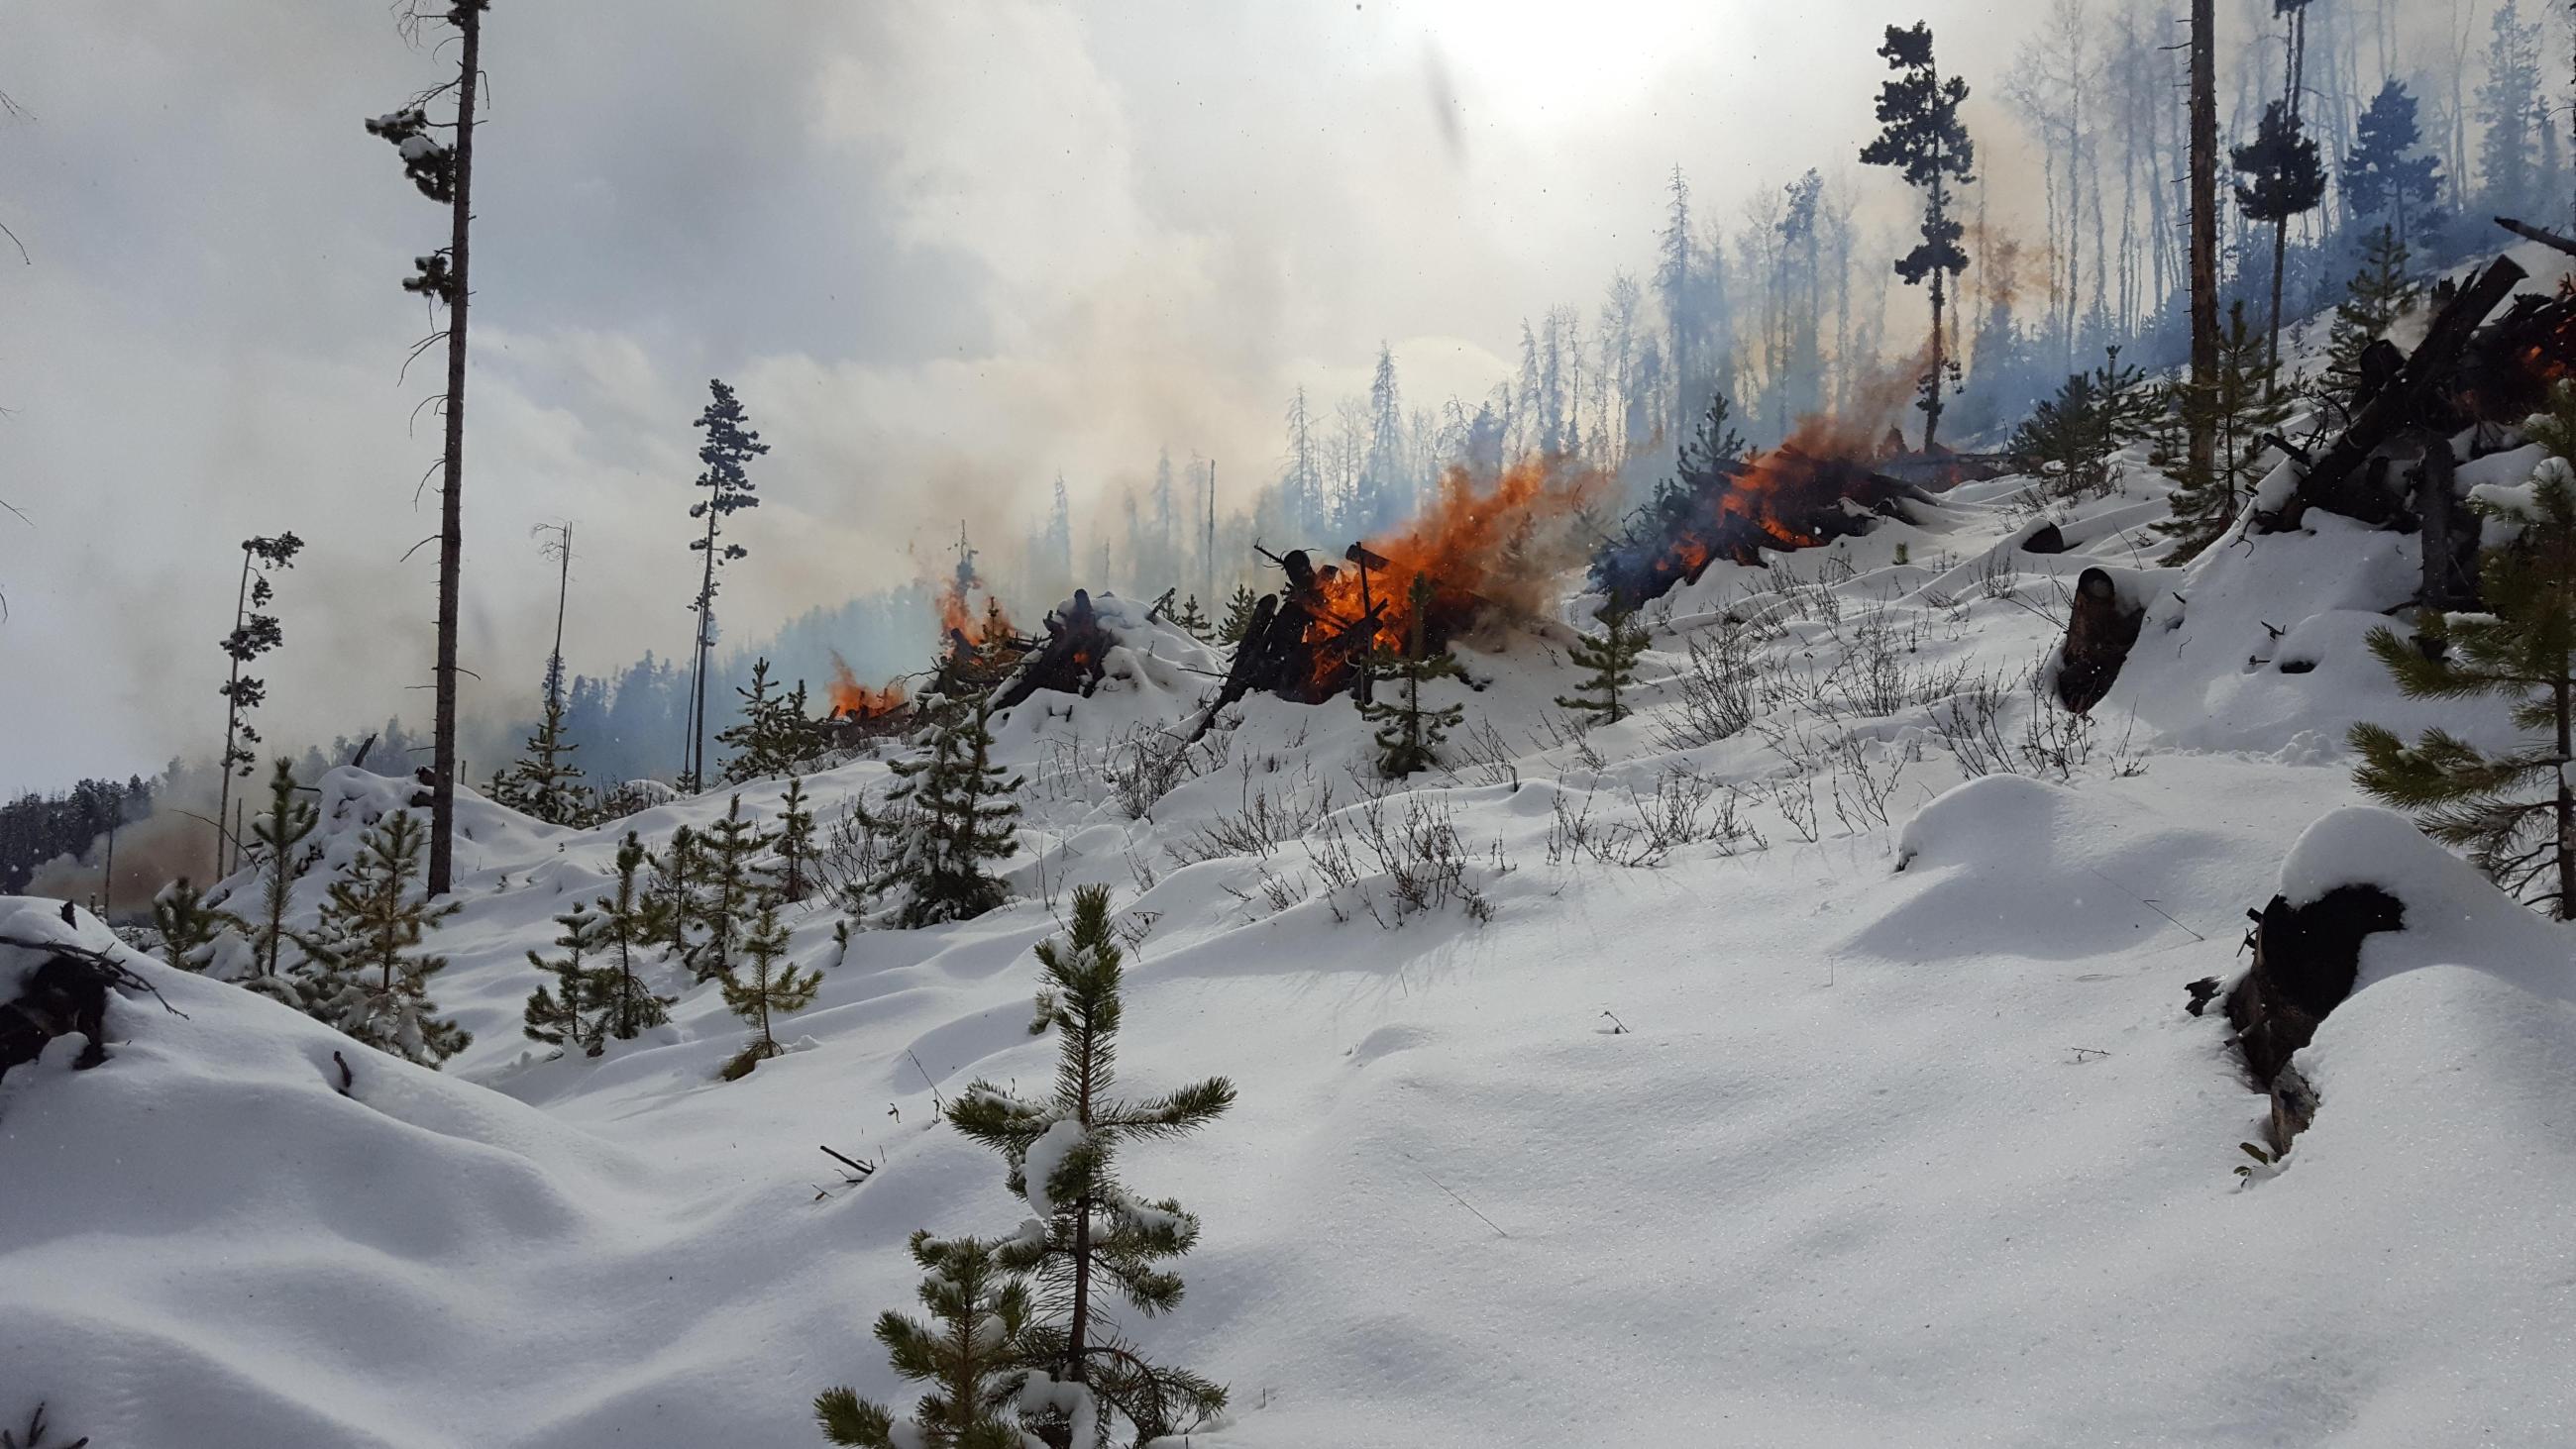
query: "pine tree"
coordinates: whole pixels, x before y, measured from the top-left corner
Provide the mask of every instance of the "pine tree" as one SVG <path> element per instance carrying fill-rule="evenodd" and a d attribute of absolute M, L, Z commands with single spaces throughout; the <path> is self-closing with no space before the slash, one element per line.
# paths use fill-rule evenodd
<path fill-rule="evenodd" d="M 1196 599 L 1195 594 L 1190 594 L 1170 615 L 1171 621 L 1194 638 L 1207 643 L 1211 638 L 1211 625 Z"/>
<path fill-rule="evenodd" d="M 439 897 L 451 892 L 457 755 L 458 647 L 461 592 L 463 453 L 471 279 L 472 178 L 479 113 L 481 19 L 491 0 L 451 0 L 446 6 L 404 6 L 399 23 L 409 39 L 419 40 L 422 27 L 435 19 L 456 30 L 457 79 L 423 93 L 402 109 L 366 122 L 366 129 L 398 148 L 406 175 L 423 196 L 449 209 L 449 245 L 414 258 L 415 272 L 401 283 L 403 289 L 446 309 L 445 325 L 432 335 L 445 339 L 447 373 L 440 401 L 444 427 L 440 496 L 441 520 L 433 678 L 435 692 L 427 891 Z M 456 106 L 450 121 L 433 122 L 422 107 L 431 97 L 451 95 Z"/>
<path fill-rule="evenodd" d="M 1229 599 L 1226 615 L 1218 627 L 1218 642 L 1229 645 L 1239 645 L 1248 634 L 1257 608 L 1258 598 L 1247 585 L 1238 584 Z"/>
<path fill-rule="evenodd" d="M 931 1385 L 908 1423 L 897 1426 L 890 1411 L 843 1387 L 825 1391 L 815 1402 L 816 1415 L 830 1443 L 867 1449 L 1024 1449 L 1026 1443 L 1013 1408 L 1026 1378 L 1032 1305 L 1025 1281 L 999 1267 L 995 1244 L 974 1238 L 936 1239 L 924 1229 L 910 1239 L 911 1254 L 926 1274 L 918 1293 L 932 1320 L 929 1324 L 890 1309 L 880 1317 L 874 1330 L 901 1378 Z"/>
<path fill-rule="evenodd" d="M 247 988 L 290 1005 L 302 1005 L 302 993 L 287 972 L 285 947 L 300 940 L 285 923 L 295 882 L 312 863 L 305 843 L 319 823 L 316 807 L 302 797 L 286 758 L 274 760 L 268 805 L 252 823 L 249 852 L 257 874 L 258 898 L 244 931 L 251 953 L 248 978 L 240 983 Z"/>
<path fill-rule="evenodd" d="M 213 876 L 219 880 L 232 871 L 222 833 L 230 806 L 231 783 L 235 775 L 248 779 L 257 756 L 249 747 L 262 739 L 244 716 L 265 701 L 265 681 L 243 675 L 242 667 L 282 645 L 282 629 L 276 616 L 261 612 L 275 595 L 268 573 L 289 569 L 304 543 L 291 531 L 275 537 L 255 537 L 244 541 L 235 628 L 219 643 L 231 664 L 229 679 L 218 691 L 227 701 L 227 726 L 224 748 L 219 760 L 219 794 L 215 819 L 218 841 Z"/>
<path fill-rule="evenodd" d="M 2391 226 L 2383 225 L 2372 230 L 2365 238 L 2362 268 L 2348 283 L 2348 298 L 2337 306 L 2330 334 L 2328 374 L 2348 394 L 2359 385 L 2361 354 L 2415 306 L 2421 293 L 2408 274 L 2409 251 Z"/>
<path fill-rule="evenodd" d="M 1607 632 L 1598 640 L 1583 636 L 1568 649 L 1574 663 L 1589 674 L 1573 695 L 1556 697 L 1556 705 L 1593 717 L 1595 723 L 1612 725 L 1633 712 L 1622 700 L 1622 691 L 1634 683 L 1634 668 L 1649 639 L 1648 630 L 1634 610 L 1612 606 L 1604 608 L 1598 616 Z"/>
<path fill-rule="evenodd" d="M 1046 1318 L 1029 1329 L 1030 1363 L 1045 1368 L 1056 1390 L 1031 1417 L 1039 1436 L 1056 1449 L 1105 1441 L 1112 1413 L 1135 1427 L 1138 1443 L 1181 1430 L 1224 1407 L 1225 1389 L 1194 1374 L 1153 1364 L 1100 1316 L 1113 1294 L 1144 1317 L 1167 1312 L 1183 1297 L 1182 1280 L 1161 1263 L 1188 1253 L 1199 1233 L 1198 1219 L 1171 1200 L 1141 1202 L 1116 1178 L 1115 1154 L 1128 1141 L 1176 1138 L 1196 1132 L 1232 1106 L 1236 1089 L 1222 1076 L 1139 1102 L 1111 1097 L 1121 1017 L 1121 956 L 1112 934 L 1107 887 L 1087 886 L 1075 891 L 1070 939 L 1043 942 L 1036 951 L 1043 979 L 1032 1034 L 1057 1033 L 1060 1057 L 1055 1091 L 1043 1102 L 1027 1102 L 980 1080 L 946 1110 L 952 1125 L 1005 1157 L 1010 1192 L 1026 1199 L 1036 1219 L 996 1254 L 1002 1268 L 1035 1276 Z"/>
<path fill-rule="evenodd" d="M 799 780 L 791 776 L 786 790 L 782 793 L 780 826 L 773 836 L 778 857 L 777 888 L 783 900 L 789 903 L 801 902 L 812 894 L 817 878 L 817 821 Z"/>
<path fill-rule="evenodd" d="M 606 946 L 605 921 L 585 903 L 578 902 L 567 912 L 554 918 L 563 929 L 553 942 L 564 954 L 551 959 L 532 949 L 526 953 L 530 964 L 555 980 L 552 986 L 541 984 L 529 995 L 523 1011 L 523 1031 L 533 1040 L 599 1055 L 604 1045 L 600 1024 L 593 1015 L 598 1003 L 599 970 L 587 960 Z"/>
<path fill-rule="evenodd" d="M 2277 360 L 2281 324 L 2287 229 L 2291 219 L 2317 207 L 2325 192 L 2325 177 L 2316 140 L 2306 135 L 2299 115 L 2281 101 L 2269 102 L 2254 141 L 2232 149 L 2231 164 L 2248 178 L 2235 184 L 2238 207 L 2250 219 L 2271 224 L 2273 235 L 2267 358 Z"/>
<path fill-rule="evenodd" d="M 1421 704 L 1421 686 L 1428 680 L 1460 677 L 1459 665 L 1445 649 L 1434 653 L 1426 648 L 1423 622 L 1433 595 L 1428 575 L 1416 573 L 1409 590 L 1409 628 L 1402 652 L 1374 651 L 1373 677 L 1395 685 L 1392 700 L 1374 699 L 1360 706 L 1361 717 L 1380 726 L 1375 735 L 1381 774 L 1388 779 L 1401 778 L 1433 766 L 1448 729 L 1456 727 L 1463 719 L 1463 706 L 1453 705 L 1428 710 Z"/>
<path fill-rule="evenodd" d="M 1920 244 L 1894 262 L 1895 272 L 1910 286 L 1930 280 L 1931 320 L 1928 369 L 1920 381 L 1918 406 L 1926 416 L 1924 452 L 1935 448 L 1943 391 L 1956 364 L 1945 359 L 1944 311 L 1947 282 L 1967 268 L 1969 258 L 1960 244 L 1965 228 L 1951 215 L 1951 185 L 1973 183 L 1973 145 L 1958 115 L 1970 88 L 1955 75 L 1943 81 L 1934 57 L 1933 36 L 1928 24 L 1919 22 L 1909 30 L 1889 25 L 1878 53 L 1899 76 L 1883 83 L 1875 112 L 1883 131 L 1860 152 L 1861 163 L 1894 167 L 1925 196 Z"/>
<path fill-rule="evenodd" d="M 2385 83 L 2357 120 L 2355 148 L 2345 157 L 2341 181 L 2347 205 L 2355 217 L 2380 217 L 2399 245 L 2423 234 L 2442 220 L 2437 205 L 2442 183 L 2439 160 L 2429 153 L 2414 154 L 2421 138 L 2417 120 L 2417 103 L 2403 84 L 2392 78 Z"/>
<path fill-rule="evenodd" d="M 2225 534 L 2261 479 L 2270 436 L 2287 423 L 2291 413 L 2290 401 L 2278 383 L 2278 369 L 2263 341 L 2246 326 L 2242 299 L 2231 304 L 2227 328 L 2221 333 L 2218 365 L 2211 388 L 2205 393 L 2215 448 L 2211 470 L 2204 475 L 2183 460 L 2172 472 L 2177 485 L 2168 500 L 2174 517 L 2154 525 L 2157 532 L 2175 541 L 2166 563 L 2186 562 Z M 2184 406 L 2194 406 L 2187 393 Z"/>
<path fill-rule="evenodd" d="M 2088 491 L 2100 491 L 2107 480 L 2111 446 L 2105 407 L 2093 373 L 2069 374 L 2056 396 L 2036 403 L 2032 415 L 2017 427 L 2009 448 L 2014 457 L 2024 460 L 2045 483 L 2048 496 L 2071 499 Z"/>
<path fill-rule="evenodd" d="M 578 747 L 564 739 L 565 708 L 559 692 L 548 697 L 539 729 L 527 741 L 527 755 L 493 779 L 488 798 L 538 820 L 557 825 L 578 826 L 589 824 L 593 811 L 592 793 L 580 784 L 582 773 L 568 758 Z"/>
<path fill-rule="evenodd" d="M 644 939 L 661 944 L 677 955 L 689 952 L 695 917 L 691 907 L 701 866 L 698 834 L 691 826 L 676 826 L 663 854 L 648 859 L 653 873 L 638 920 Z"/>
<path fill-rule="evenodd" d="M 225 929 L 242 930 L 245 924 L 234 914 L 206 905 L 203 893 L 182 876 L 162 888 L 151 901 L 152 923 L 160 941 L 160 958 L 172 966 L 191 971 L 204 971 L 216 939 Z"/>
<path fill-rule="evenodd" d="M 884 878 L 869 887 L 871 894 L 900 886 L 907 891 L 899 922 L 907 929 L 972 918 L 998 907 L 1008 896 L 1004 883 L 987 872 L 985 862 L 1006 859 L 1017 849 L 1012 824 L 1020 810 L 1011 796 L 1024 782 L 990 761 L 989 697 L 947 703 L 934 726 L 928 758 L 894 762 L 890 768 L 905 781 L 888 795 L 901 814 L 861 815 L 873 827 L 897 833 L 894 859 Z"/>
<path fill-rule="evenodd" d="M 306 939 L 311 971 L 307 1011 L 363 1043 L 433 1068 L 469 1044 L 472 1036 L 454 1022 L 437 1018 L 426 981 L 446 964 L 444 958 L 416 951 L 427 932 L 462 907 L 454 901 L 436 909 L 410 894 L 421 865 L 424 831 L 410 813 L 390 810 L 362 835 L 351 869 L 329 886 L 315 933 Z"/>
<path fill-rule="evenodd" d="M 2480 489 L 2469 505 L 2508 539 L 2483 551 L 2479 575 L 2483 613 L 2419 616 L 2420 645 L 2382 626 L 2367 641 L 2407 697 L 2438 699 L 2503 698 L 2513 727 L 2532 737 L 2521 747 L 2492 754 L 2438 727 L 2411 746 L 2383 726 L 2355 725 L 2349 743 L 2362 758 L 2354 779 L 2363 792 L 2415 813 L 2419 827 L 2439 842 L 2467 850 L 2470 860 L 2502 889 L 2564 920 L 2576 914 L 2576 798 L 2565 767 L 2576 754 L 2576 466 L 2576 387 L 2561 383 L 2549 412 L 2526 425 L 2526 432 L 2550 451 L 2521 489 Z"/>
<path fill-rule="evenodd" d="M 812 1004 L 822 979 L 819 971 L 800 972 L 785 958 L 791 941 L 787 927 L 779 920 L 777 897 L 765 891 L 760 897 L 757 916 L 743 936 L 742 949 L 748 969 L 725 973 L 720 979 L 720 991 L 727 1007 L 758 1030 L 758 1036 L 728 1064 L 722 1076 L 727 1080 L 738 1080 L 762 1061 L 783 1053 L 773 1034 L 772 1015 L 800 1010 Z"/>
<path fill-rule="evenodd" d="M 690 518 L 705 520 L 704 536 L 691 540 L 690 549 L 704 555 L 701 587 L 689 607 L 697 617 L 687 759 L 683 772 L 693 793 L 707 778 L 704 750 L 706 729 L 705 686 L 714 639 L 714 601 L 719 589 L 718 566 L 748 556 L 741 544 L 720 543 L 722 521 L 734 512 L 760 504 L 745 465 L 770 449 L 748 425 L 748 415 L 732 388 L 721 380 L 710 380 L 711 400 L 694 425 L 706 434 L 699 453 L 703 471 L 694 485 L 708 490 L 707 497 L 691 505 Z"/>
<path fill-rule="evenodd" d="M 717 734 L 717 741 L 738 751 L 721 772 L 723 784 L 735 785 L 791 774 L 814 763 L 826 746 L 819 724 L 808 716 L 808 694 L 801 680 L 791 691 L 775 691 L 768 677 L 768 660 L 756 659 L 750 687 L 735 690 L 743 699 L 743 720 Z"/>
<path fill-rule="evenodd" d="M 684 958 L 697 982 L 730 976 L 740 960 L 747 918 L 771 889 L 770 873 L 758 860 L 774 844 L 776 836 L 761 831 L 742 815 L 739 794 L 730 797 L 727 815 L 708 829 L 698 840 L 699 877 L 686 909 L 703 934 L 684 948 Z"/>
<path fill-rule="evenodd" d="M 613 894 L 597 899 L 602 921 L 599 943 L 603 964 L 598 967 L 593 995 L 606 1037 L 628 1041 L 648 1028 L 665 1022 L 674 999 L 657 995 L 643 984 L 636 971 L 638 954 L 650 946 L 653 935 L 652 907 L 637 879 L 648 857 L 637 833 L 629 831 L 615 856 L 616 882 Z"/>
<path fill-rule="evenodd" d="M 2118 363 L 2118 347 L 2109 347 L 2104 362 L 2089 373 L 2070 374 L 2054 398 L 2042 401 L 2017 429 L 2010 446 L 2013 453 L 2030 461 L 2056 498 L 2071 499 L 2087 493 L 2106 496 L 2116 483 L 2112 462 L 2119 449 L 2155 434 L 2166 410 L 2162 395 L 2145 383 L 2140 369 Z"/>

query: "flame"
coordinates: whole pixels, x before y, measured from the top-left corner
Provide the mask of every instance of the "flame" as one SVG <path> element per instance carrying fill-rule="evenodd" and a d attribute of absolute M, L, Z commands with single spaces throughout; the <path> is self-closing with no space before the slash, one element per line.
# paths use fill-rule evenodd
<path fill-rule="evenodd" d="M 828 692 L 832 717 L 861 720 L 880 718 L 902 707 L 908 700 L 900 681 L 890 682 L 881 689 L 873 689 L 856 681 L 853 671 L 835 650 L 831 656 L 835 676 Z"/>
<path fill-rule="evenodd" d="M 996 597 L 985 593 L 980 611 L 972 602 L 972 592 L 980 589 L 980 580 L 968 573 L 950 578 L 936 599 L 942 638 L 963 637 L 971 645 L 981 647 L 1010 636 L 1013 631 L 1007 614 Z"/>
<path fill-rule="evenodd" d="M 1308 637 L 1321 633 L 1333 646 L 1315 651 L 1317 693 L 1338 689 L 1342 676 L 1370 647 L 1401 648 L 1410 635 L 1413 581 L 1426 577 L 1431 591 L 1424 633 L 1435 647 L 1498 607 L 1534 616 L 1544 611 L 1559 573 L 1580 563 L 1589 545 L 1576 520 L 1587 504 L 1608 494 L 1609 476 L 1557 457 L 1520 459 L 1483 487 L 1464 466 L 1451 466 L 1422 510 L 1396 532 L 1364 543 L 1384 564 L 1317 560 L 1316 586 L 1306 603 L 1319 616 Z"/>

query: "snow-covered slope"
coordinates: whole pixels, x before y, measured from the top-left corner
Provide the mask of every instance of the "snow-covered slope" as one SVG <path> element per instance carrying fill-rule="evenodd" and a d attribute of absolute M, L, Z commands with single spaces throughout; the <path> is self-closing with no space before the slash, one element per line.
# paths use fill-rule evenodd
<path fill-rule="evenodd" d="M 389 1061 L 249 992 L 138 961 L 185 1020 L 142 997 L 112 1007 L 113 1061 L 77 1074 L 57 1052 L 0 1089 L 0 1423 L 46 1397 L 58 1426 L 107 1446 L 811 1444 L 810 1397 L 835 1382 L 906 1403 L 867 1327 L 912 1296 L 909 1232 L 1008 1232 L 1025 1213 L 996 1160 L 936 1120 L 968 1080 L 1042 1081 L 1053 1047 L 1026 1034 L 1031 958 L 1074 884 L 1109 883 L 1133 946 L 1121 1070 L 1138 1091 L 1226 1073 L 1242 1100 L 1202 1138 L 1132 1151 L 1128 1177 L 1204 1217 L 1179 1311 L 1135 1330 L 1160 1352 L 1233 1385 L 1233 1420 L 1189 1442 L 1266 1449 L 1322 1445 L 2562 1443 L 2576 1429 L 2576 1016 L 2567 933 L 2509 904 L 2394 817 L 2355 808 L 2340 737 L 2351 720 L 2473 722 L 2394 698 L 2357 644 L 2413 576 L 2411 538 L 2314 526 L 2159 570 L 2144 478 L 2063 513 L 2070 554 L 2020 553 L 2025 479 L 1962 488 L 1936 518 L 1746 570 L 1724 565 L 1660 603 L 1637 718 L 1574 737 L 1549 701 L 1575 683 L 1546 624 L 1468 646 L 1452 772 L 1386 787 L 1352 709 L 1253 700 L 1158 794 L 1137 769 L 1189 721 L 1222 659 L 1107 599 L 1126 640 L 1093 698 L 1040 694 L 996 728 L 1027 808 L 1009 908 L 957 927 L 859 933 L 842 959 L 825 905 L 796 917 L 796 956 L 825 972 L 820 1000 L 781 1026 L 794 1050 L 732 1085 L 714 1079 L 743 1036 L 710 987 L 685 991 L 672 1024 L 596 1058 L 547 1059 L 517 1028 L 553 915 L 604 888 L 617 838 L 721 817 L 723 793 L 675 802 L 598 832 L 554 831 L 475 803 L 437 997 L 477 1038 L 443 1075 Z M 2361 987 L 2301 1060 L 2324 1105 L 2276 1178 L 2237 1178 L 2266 1106 L 2236 1075 L 2220 1021 L 2182 1013 L 2184 982 L 2237 969 L 2245 908 L 2364 880 L 2409 901 L 2408 929 L 2367 943 Z M 2052 712 L 2022 681 L 2058 635 L 2073 577 L 2099 563 L 2151 604 L 2137 652 L 2090 724 Z M 1756 634 L 1767 700 L 1753 729 L 1689 741 L 1691 641 Z M 399 796 L 347 773 L 326 782 L 326 860 Z M 1443 905 L 1408 908 L 1402 838 L 1454 844 Z M 866 759 L 806 780 L 827 821 L 891 782 Z M 852 1188 L 817 1144 L 879 1164 Z M 775 817 L 775 782 L 742 790 L 745 811 Z M 33 903 L 5 921 L 62 930 Z"/>

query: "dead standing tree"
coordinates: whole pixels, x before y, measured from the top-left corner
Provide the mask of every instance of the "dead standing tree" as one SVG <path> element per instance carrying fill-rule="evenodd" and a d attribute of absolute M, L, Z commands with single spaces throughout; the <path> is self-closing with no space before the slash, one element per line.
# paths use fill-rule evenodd
<path fill-rule="evenodd" d="M 434 752 L 430 783 L 431 831 L 426 891 L 433 898 L 451 891 L 456 753 L 457 651 L 461 549 L 461 486 L 469 285 L 470 187 L 479 72 L 480 21 L 491 0 L 446 0 L 444 8 L 432 9 L 433 0 L 403 0 L 397 23 L 406 40 L 417 42 L 424 27 L 437 23 L 452 27 L 459 39 L 458 76 L 414 97 L 406 107 L 366 122 L 367 129 L 397 147 L 408 178 L 425 197 L 450 207 L 451 235 L 448 246 L 415 259 L 416 272 L 401 285 L 448 311 L 447 326 L 424 341 L 414 354 L 443 339 L 447 349 L 446 382 L 436 401 L 444 420 L 438 572 Z M 431 122 L 426 107 L 452 94 L 457 108 L 452 122 Z M 451 132 L 452 142 L 437 139 L 439 130 Z"/>

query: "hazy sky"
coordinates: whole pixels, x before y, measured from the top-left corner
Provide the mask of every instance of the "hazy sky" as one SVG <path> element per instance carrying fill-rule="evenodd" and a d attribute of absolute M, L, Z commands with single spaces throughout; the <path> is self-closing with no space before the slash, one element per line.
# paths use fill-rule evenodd
<path fill-rule="evenodd" d="M 805 607 L 906 577 L 963 513 L 1019 534 L 1059 467 L 1081 493 L 1141 475 L 1159 445 L 1216 456 L 1243 488 L 1274 470 L 1282 402 L 1301 381 L 1326 399 L 1360 387 L 1383 337 L 1417 406 L 1491 383 L 1526 317 L 1562 302 L 1592 310 L 1614 265 L 1645 271 L 1673 163 L 1721 210 L 1814 164 L 1900 204 L 1896 178 L 1850 164 L 1870 129 L 1880 27 L 1928 15 L 1947 58 L 1990 91 L 2027 20 L 2022 4 L 1532 3 L 1472 0 L 1047 5 L 1016 0 L 496 1 L 485 25 L 489 110 L 478 141 L 464 659 L 493 689 L 532 699 L 552 620 L 551 580 L 528 531 L 555 517 L 579 524 L 569 649 L 577 669 L 685 647 L 695 417 L 711 375 L 734 381 L 774 451 L 756 473 L 765 503 L 735 526 L 753 556 L 728 583 L 727 632 L 748 638 Z M 441 58 L 403 45 L 384 4 L 89 0 L 0 6 L 0 86 L 29 114 L 0 123 L 0 213 L 33 259 L 0 252 L 0 493 L 31 521 L 0 517 L 0 789 L 142 770 L 220 743 L 222 660 L 243 536 L 294 529 L 310 548 L 278 590 L 288 646 L 267 662 L 273 741 L 364 728 L 392 711 L 425 723 L 434 577 L 435 493 L 413 494 L 435 457 L 434 355 L 398 380 L 404 353 L 433 323 L 397 283 L 446 226 L 362 123 L 440 76 Z"/>

